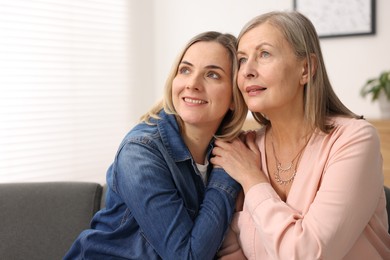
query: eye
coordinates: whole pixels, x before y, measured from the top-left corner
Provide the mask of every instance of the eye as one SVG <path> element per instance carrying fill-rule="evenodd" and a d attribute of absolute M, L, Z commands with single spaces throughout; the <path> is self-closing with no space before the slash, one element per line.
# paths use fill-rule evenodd
<path fill-rule="evenodd" d="M 243 64 L 248 60 L 246 58 L 242 57 L 238 59 L 238 63 L 239 65 Z"/>
<path fill-rule="evenodd" d="M 213 71 L 211 71 L 207 73 L 207 77 L 214 79 L 220 79 L 221 78 L 219 74 Z"/>
<path fill-rule="evenodd" d="M 265 58 L 266 58 L 270 57 L 270 53 L 266 51 L 262 51 L 260 54 L 260 57 Z"/>
<path fill-rule="evenodd" d="M 189 74 L 190 73 L 190 69 L 188 67 L 184 66 L 182 67 L 180 67 L 178 71 L 180 75 L 181 74 Z"/>

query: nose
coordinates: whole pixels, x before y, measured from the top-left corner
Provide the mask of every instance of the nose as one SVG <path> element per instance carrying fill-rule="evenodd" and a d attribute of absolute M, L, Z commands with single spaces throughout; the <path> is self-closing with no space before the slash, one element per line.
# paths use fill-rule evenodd
<path fill-rule="evenodd" d="M 240 69 L 240 71 L 243 77 L 248 78 L 254 78 L 258 76 L 257 68 L 256 63 L 256 61 L 252 59 L 248 59 L 245 63 L 241 64 Z"/>
<path fill-rule="evenodd" d="M 200 75 L 192 74 L 187 80 L 186 88 L 189 89 L 193 89 L 198 91 L 201 90 L 202 86 L 201 76 Z"/>

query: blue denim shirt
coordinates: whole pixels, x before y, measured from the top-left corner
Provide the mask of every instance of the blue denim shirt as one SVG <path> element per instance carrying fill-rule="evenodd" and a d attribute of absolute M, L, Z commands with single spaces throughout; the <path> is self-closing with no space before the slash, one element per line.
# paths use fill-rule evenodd
<path fill-rule="evenodd" d="M 236 195 L 241 188 L 223 169 L 209 167 L 209 183 L 205 186 L 194 161 L 180 134 L 179 128 L 174 116 L 161 112 L 161 120 L 155 120 L 156 125 L 149 125 L 142 123 L 134 127 L 126 136 L 120 146 L 115 159 L 107 173 L 107 186 L 106 207 L 97 212 L 91 221 L 91 228 L 82 232 L 75 241 L 64 259 L 172 259 L 176 260 L 187 259 L 213 259 L 221 243 L 231 219 L 234 209 Z M 212 142 L 208 150 L 208 156 L 211 156 Z"/>

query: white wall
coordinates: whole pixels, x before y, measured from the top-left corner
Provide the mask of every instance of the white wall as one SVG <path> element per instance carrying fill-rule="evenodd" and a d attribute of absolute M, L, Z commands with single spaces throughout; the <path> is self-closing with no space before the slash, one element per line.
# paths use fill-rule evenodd
<path fill-rule="evenodd" d="M 324 39 L 321 40 L 322 47 L 325 60 L 330 78 L 336 92 L 345 104 L 356 113 L 361 114 L 370 119 L 375 119 L 380 118 L 378 103 L 372 103 L 369 98 L 363 99 L 359 93 L 361 87 L 367 79 L 378 76 L 381 71 L 390 70 L 390 31 L 389 27 L 390 21 L 390 17 L 388 13 L 390 10 L 390 1 L 386 0 L 376 0 L 377 5 L 376 18 L 377 27 L 376 34 L 372 36 L 349 37 Z"/>
<path fill-rule="evenodd" d="M 274 0 L 270 1 L 250 0 L 195 0 L 125 0 L 120 4 L 116 2 L 113 6 L 120 9 L 113 16 L 123 20 L 121 33 L 116 39 L 121 42 L 114 46 L 116 55 L 112 56 L 111 48 L 104 37 L 110 37 L 110 41 L 114 39 L 110 30 L 97 30 L 96 35 L 103 38 L 99 55 L 90 55 L 93 62 L 92 68 L 103 66 L 102 73 L 96 79 L 84 81 L 96 89 L 97 85 L 104 84 L 104 91 L 115 94 L 115 100 L 108 98 L 97 108 L 89 107 L 86 101 L 87 111 L 93 111 L 95 116 L 86 120 L 77 120 L 85 111 L 81 110 L 75 117 L 69 116 L 69 120 L 77 121 L 75 135 L 66 140 L 65 152 L 75 157 L 72 161 L 50 160 L 42 155 L 44 143 L 39 143 L 39 149 L 30 150 L 36 158 L 48 160 L 53 167 L 47 167 L 40 161 L 34 161 L 34 166 L 25 163 L 26 159 L 22 154 L 15 155 L 16 167 L 9 166 L 13 161 L 5 159 L 7 169 L 0 167 L 0 182 L 15 181 L 24 181 L 79 180 L 104 182 L 106 170 L 113 159 L 117 148 L 124 135 L 162 94 L 165 80 L 175 56 L 186 42 L 196 34 L 208 30 L 216 30 L 237 35 L 244 24 L 253 17 L 261 13 L 274 10 L 292 10 L 293 0 Z M 367 79 L 378 75 L 381 71 L 390 69 L 389 57 L 390 31 L 386 26 L 390 24 L 390 18 L 387 13 L 390 9 L 390 0 L 377 0 L 377 33 L 373 36 L 321 39 L 325 60 L 331 80 L 342 101 L 354 111 L 369 118 L 379 118 L 379 111 L 377 104 L 361 98 L 359 92 L 362 85 Z M 23 54 L 33 52 L 36 47 L 27 49 L 25 29 L 17 19 L 33 24 L 29 19 L 40 17 L 25 12 L 27 0 L 13 3 L 24 8 L 7 11 L 12 6 L 0 0 L 4 5 L 0 10 L 5 20 L 4 13 L 8 13 L 10 24 L 9 31 L 3 25 L 0 35 L 7 41 L 0 41 L 0 53 L 6 54 L 0 75 L 1 100 L 7 98 L 7 90 L 15 88 L 10 82 L 22 82 L 31 87 L 35 86 L 33 81 L 26 81 L 26 78 L 7 75 L 8 69 L 15 63 L 9 62 Z M 16 137 L 20 131 L 3 131 L 10 126 L 0 120 L 0 159 L 14 154 L 5 149 L 4 143 L 9 143 L 8 132 L 23 144 L 35 140 L 34 129 L 25 127 L 21 138 Z M 65 54 L 59 61 L 65 60 L 67 65 L 60 73 L 72 75 L 84 72 L 90 76 L 89 68 L 75 66 L 78 56 Z M 38 39 L 46 39 L 57 44 L 52 38 L 61 41 L 57 29 L 53 27 L 54 32 L 41 30 Z M 84 145 L 84 140 L 78 136 L 86 132 L 100 139 L 91 145 Z M 0 112 L 0 119 L 20 123 L 13 116 L 15 111 L 10 113 L 2 108 Z M 117 75 L 110 72 L 113 68 L 107 68 L 115 60 L 119 60 L 122 79 Z M 38 58 L 33 60 L 27 55 L 23 55 L 27 60 L 39 63 L 48 60 L 45 49 Z M 84 40 L 89 34 L 77 34 L 78 30 L 69 30 L 70 35 L 79 35 L 83 43 L 89 43 L 91 39 Z M 11 100 L 22 104 L 26 93 L 22 91 Z M 85 23 L 85 19 L 72 19 L 75 23 L 80 22 L 75 28 L 89 28 Z M 87 129 L 85 125 L 91 120 L 97 121 L 88 131 L 80 132 L 78 128 Z M 63 79 L 72 82 L 65 86 L 77 90 L 79 86 L 70 84 L 76 79 L 71 76 Z M 52 4 L 57 2 L 43 1 L 30 3 L 39 10 L 43 3 Z M 45 76 L 53 69 L 44 71 L 35 65 L 34 70 Z M 64 4 L 58 5 L 59 13 L 68 15 Z M 95 82 L 98 78 L 107 74 L 107 82 Z M 123 86 L 123 91 L 116 90 L 118 80 Z M 109 113 L 105 105 L 112 105 L 115 109 Z M 26 46 L 22 53 L 18 51 L 17 45 Z M 52 143 L 64 142 L 64 138 L 56 138 Z M 48 124 L 61 130 L 63 125 Z M 94 13 L 102 10 L 91 5 Z M 61 105 L 77 109 L 71 103 Z M 107 10 L 104 9 L 102 17 L 107 17 Z M 47 128 L 39 128 L 39 131 L 48 132 Z M 129 12 L 120 16 L 128 6 Z M 80 154 L 88 156 L 88 164 L 84 158 Z M 43 139 L 51 136 L 40 134 Z M 13 152 L 15 145 L 8 145 Z M 47 21 L 49 28 L 55 25 Z M 112 30 L 118 32 L 118 24 Z M 27 62 L 21 68 L 29 68 Z M 73 1 L 76 6 L 84 4 Z M 92 51 L 90 45 L 84 49 Z M 86 99 L 90 103 L 96 99 Z M 55 150 L 60 155 L 58 145 Z M 24 166 L 24 171 L 20 170 L 19 166 Z M 81 10 L 76 8 L 76 14 Z M 0 102 L 3 107 L 6 102 Z M 71 41 L 78 41 L 76 37 Z M 82 56 L 86 58 L 85 51 Z M 98 6 L 104 1 L 99 1 Z M 76 100 L 81 103 L 81 99 Z"/>
<path fill-rule="evenodd" d="M 195 1 L 185 0 L 154 0 L 154 49 L 150 51 L 154 57 L 154 67 L 150 74 L 153 76 L 153 83 L 155 96 L 144 103 L 146 109 L 161 95 L 167 74 L 176 55 L 188 39 L 200 32 L 208 30 L 216 30 L 237 35 L 244 24 L 253 17 L 261 13 L 274 10 L 292 10 L 293 0 L 276 0 L 270 1 L 248 0 L 243 1 L 233 0 L 199 0 Z M 380 117 L 378 103 L 371 103 L 369 99 L 360 98 L 359 92 L 361 87 L 367 79 L 378 75 L 381 71 L 390 69 L 390 55 L 389 51 L 390 41 L 390 29 L 385 27 L 390 23 L 389 13 L 390 9 L 390 1 L 384 0 L 377 0 L 377 35 L 365 36 L 359 36 L 321 39 L 322 49 L 330 78 L 336 92 L 340 98 L 350 109 L 371 119 Z M 147 86 L 147 90 L 152 90 L 153 88 Z"/>
<path fill-rule="evenodd" d="M 136 0 L 130 0 L 130 14 L 129 28 L 131 28 L 131 32 L 129 34 L 131 44 L 129 47 L 131 68 L 129 72 L 131 82 L 129 86 L 131 90 L 132 94 L 129 98 L 130 102 L 131 112 L 130 124 L 133 125 L 137 122 L 141 115 L 145 113 L 154 102 L 157 97 L 154 90 L 155 83 L 156 81 L 154 76 L 155 70 L 153 65 L 155 56 L 154 51 L 156 44 L 154 40 L 155 37 L 153 4 L 153 0 L 140 1 Z M 164 52 L 164 50 L 160 48 L 159 52 Z"/>

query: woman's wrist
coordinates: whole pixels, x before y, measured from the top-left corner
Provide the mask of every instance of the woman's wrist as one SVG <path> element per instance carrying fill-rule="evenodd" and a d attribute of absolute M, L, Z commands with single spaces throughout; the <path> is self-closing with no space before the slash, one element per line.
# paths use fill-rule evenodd
<path fill-rule="evenodd" d="M 244 194 L 248 194 L 247 193 L 252 187 L 258 185 L 256 184 L 265 183 L 269 183 L 268 179 L 265 177 L 263 173 L 254 176 L 250 176 L 250 178 L 246 178 L 241 184 L 243 188 L 244 192 Z"/>

